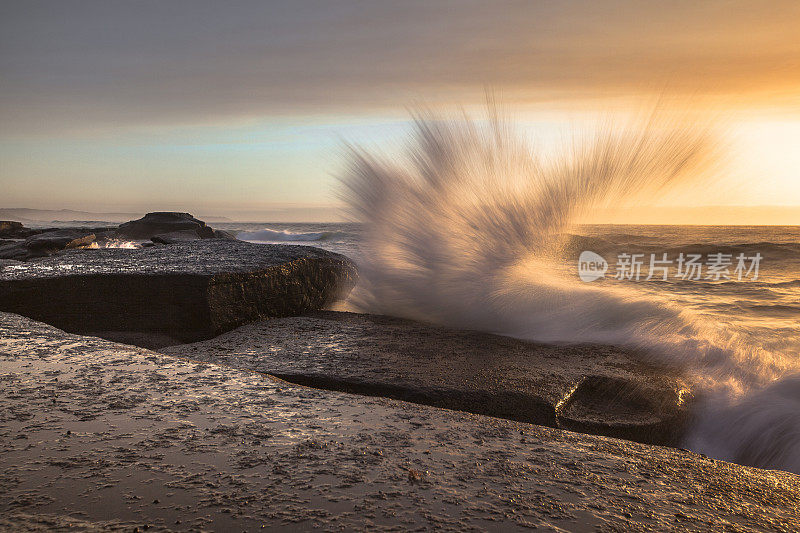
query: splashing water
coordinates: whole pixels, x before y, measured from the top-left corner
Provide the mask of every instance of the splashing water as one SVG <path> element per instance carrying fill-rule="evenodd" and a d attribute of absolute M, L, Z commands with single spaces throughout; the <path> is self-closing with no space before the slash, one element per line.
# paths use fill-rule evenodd
<path fill-rule="evenodd" d="M 127 241 L 115 239 L 112 239 L 101 242 L 95 242 L 91 243 L 88 247 L 89 249 L 112 248 L 134 249 L 140 247 L 140 244 L 132 241 Z"/>
<path fill-rule="evenodd" d="M 363 311 L 402 316 L 462 328 L 476 329 L 530 340 L 611 343 L 634 348 L 637 354 L 689 370 L 709 398 L 698 410 L 697 425 L 689 434 L 687 445 L 708 455 L 752 465 L 800 471 L 800 391 L 796 360 L 748 343 L 746 337 L 634 287 L 584 285 L 563 268 L 566 232 L 578 217 L 599 206 L 610 206 L 660 194 L 672 185 L 709 179 L 721 156 L 709 126 L 683 123 L 656 116 L 624 126 L 604 127 L 575 138 L 553 157 L 540 155 L 507 123 L 490 110 L 488 120 L 441 120 L 427 112 L 415 117 L 415 128 L 404 157 L 388 159 L 351 146 L 342 194 L 355 221 L 364 224 L 359 285 L 352 301 Z"/>

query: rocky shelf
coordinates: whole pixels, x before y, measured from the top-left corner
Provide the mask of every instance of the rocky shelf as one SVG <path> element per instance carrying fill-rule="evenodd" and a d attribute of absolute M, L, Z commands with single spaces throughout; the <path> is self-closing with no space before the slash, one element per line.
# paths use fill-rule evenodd
<path fill-rule="evenodd" d="M 354 393 L 386 397 L 525 422 L 664 445 L 677 445 L 687 426 L 693 399 L 690 386 L 676 370 L 645 364 L 630 352 L 614 346 L 592 345 L 554 345 L 538 344 L 485 333 L 454 330 L 385 316 L 335 312 L 314 312 L 303 316 L 282 318 L 249 324 L 210 340 L 162 349 L 164 353 L 266 373 L 299 384 Z"/>
<path fill-rule="evenodd" d="M 714 460 L 682 450 L 584 434 L 385 399 L 363 397 L 293 385 L 262 374 L 168 356 L 99 339 L 73 335 L 16 315 L 0 313 L 0 522 L 0 531 L 158 531 L 181 530 L 252 531 L 264 528 L 290 530 L 382 530 L 625 531 L 797 531 L 800 527 L 800 477 L 791 473 L 762 470 Z"/>
<path fill-rule="evenodd" d="M 357 277 L 355 265 L 344 256 L 311 247 L 250 244 L 241 241 L 211 238 L 135 249 L 110 248 L 87 250 L 66 250 L 50 256 L 3 266 L 0 272 L 0 310 L 17 313 L 43 321 L 68 331 L 93 335 L 150 347 L 207 339 L 253 320 L 298 314 L 327 305 L 349 290 Z"/>

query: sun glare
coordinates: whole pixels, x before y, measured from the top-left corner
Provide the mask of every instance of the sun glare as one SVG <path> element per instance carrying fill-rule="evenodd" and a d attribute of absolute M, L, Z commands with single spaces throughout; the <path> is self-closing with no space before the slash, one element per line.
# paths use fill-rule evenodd
<path fill-rule="evenodd" d="M 795 206 L 800 205 L 800 120 L 769 120 L 743 122 L 736 131 L 737 146 L 740 151 L 738 156 L 743 166 L 741 173 L 746 182 L 747 197 L 742 199 L 743 205 L 784 205 Z"/>

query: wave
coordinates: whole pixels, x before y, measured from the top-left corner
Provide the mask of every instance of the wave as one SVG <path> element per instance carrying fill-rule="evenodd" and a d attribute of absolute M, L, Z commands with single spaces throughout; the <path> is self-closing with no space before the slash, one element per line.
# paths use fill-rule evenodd
<path fill-rule="evenodd" d="M 796 366 L 788 356 L 748 342 L 747 337 L 631 285 L 583 284 L 559 267 L 577 244 L 568 237 L 574 221 L 596 207 L 658 195 L 672 185 L 700 180 L 714 169 L 720 155 L 709 127 L 656 117 L 636 123 L 579 134 L 555 156 L 541 157 L 495 113 L 478 122 L 465 117 L 450 121 L 423 112 L 415 117 L 415 130 L 406 147 L 406 156 L 391 159 L 351 146 L 341 194 L 355 222 L 363 223 L 359 284 L 352 300 L 357 309 L 541 341 L 611 343 L 631 347 L 644 357 L 688 370 L 708 397 L 730 406 L 778 380 Z M 760 466 L 795 469 L 796 463 L 774 450 L 800 447 L 792 432 L 779 442 L 767 442 L 755 433 L 743 433 L 738 448 L 757 447 L 752 459 Z M 693 429 L 692 440 L 698 452 L 717 451 L 728 436 L 701 424 Z M 735 416 L 758 416 L 758 412 L 744 409 Z"/>
<path fill-rule="evenodd" d="M 800 280 L 793 280 L 789 281 L 776 282 L 769 285 L 776 288 L 787 288 L 800 287 Z"/>
<path fill-rule="evenodd" d="M 691 434 L 686 444 L 690 449 L 702 450 L 708 455 L 725 460 L 758 467 L 775 467 L 798 473 L 800 468 L 800 374 L 794 374 L 782 378 L 742 398 L 733 400 L 724 396 L 716 396 L 703 407 L 698 416 L 697 426 L 703 429 Z"/>
<path fill-rule="evenodd" d="M 708 244 L 690 244 L 678 246 L 674 246 L 665 250 L 667 252 L 676 254 L 681 252 L 688 253 L 705 255 L 718 253 L 730 254 L 735 257 L 742 252 L 748 256 L 759 252 L 765 259 L 776 258 L 796 258 L 800 252 L 800 244 L 796 243 L 785 243 L 757 242 L 759 243 L 727 244 L 716 245 Z"/>
<path fill-rule="evenodd" d="M 776 304 L 772 305 L 763 305 L 756 304 L 747 306 L 747 309 L 763 314 L 778 315 L 787 315 L 800 314 L 800 306 Z"/>
<path fill-rule="evenodd" d="M 342 237 L 342 233 L 335 231 L 309 232 L 303 232 L 297 233 L 284 230 L 278 230 L 266 228 L 265 229 L 254 231 L 244 231 L 237 234 L 237 239 L 254 242 L 303 242 L 324 241 L 331 240 Z"/>

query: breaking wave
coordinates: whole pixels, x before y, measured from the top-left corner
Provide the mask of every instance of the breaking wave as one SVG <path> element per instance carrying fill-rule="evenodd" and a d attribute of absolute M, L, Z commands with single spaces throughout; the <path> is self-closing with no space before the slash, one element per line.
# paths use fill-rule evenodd
<path fill-rule="evenodd" d="M 644 357 L 689 370 L 709 398 L 687 443 L 698 452 L 757 466 L 800 471 L 798 420 L 785 415 L 797 401 L 797 391 L 779 381 L 798 368 L 791 358 L 749 343 L 747 337 L 633 286 L 581 284 L 572 270 L 564 269 L 564 258 L 575 245 L 568 232 L 580 216 L 599 206 L 608 207 L 662 194 L 673 185 L 707 179 L 719 163 L 720 153 L 710 127 L 654 117 L 577 134 L 555 154 L 538 154 L 510 124 L 491 111 L 485 120 L 445 120 L 426 112 L 415 117 L 415 128 L 402 157 L 386 158 L 356 147 L 349 147 L 342 195 L 354 221 L 363 223 L 359 284 L 352 302 L 357 309 L 541 341 L 612 343 L 633 348 Z M 791 429 L 771 434 L 775 439 L 763 438 L 764 424 L 774 425 L 777 418 Z M 762 395 L 780 407 L 766 413 L 752 404 Z M 742 429 L 732 436 L 721 419 L 708 423 L 715 416 L 725 417 Z"/>
<path fill-rule="evenodd" d="M 254 242 L 304 242 L 323 241 L 335 239 L 341 235 L 339 232 L 330 231 L 316 232 L 303 232 L 297 233 L 289 231 L 266 228 L 265 229 L 256 231 L 244 231 L 237 234 L 237 239 Z"/>

